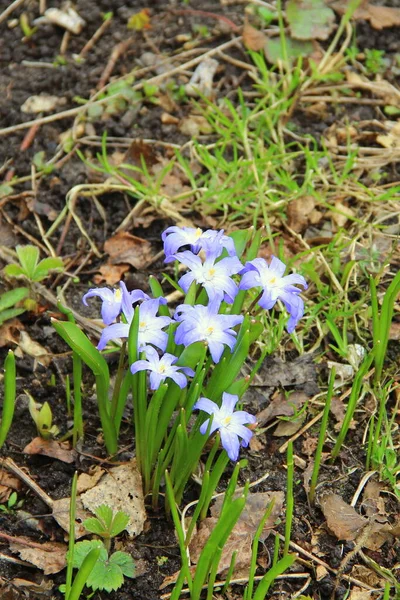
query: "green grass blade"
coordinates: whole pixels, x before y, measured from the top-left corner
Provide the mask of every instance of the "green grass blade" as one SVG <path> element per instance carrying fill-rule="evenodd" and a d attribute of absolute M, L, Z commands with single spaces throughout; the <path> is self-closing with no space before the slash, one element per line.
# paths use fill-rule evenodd
<path fill-rule="evenodd" d="M 4 397 L 2 415 L 0 427 L 0 448 L 2 447 L 5 441 L 12 423 L 14 413 L 16 394 L 16 376 L 15 357 L 13 352 L 10 349 L 5 360 L 4 367 Z"/>

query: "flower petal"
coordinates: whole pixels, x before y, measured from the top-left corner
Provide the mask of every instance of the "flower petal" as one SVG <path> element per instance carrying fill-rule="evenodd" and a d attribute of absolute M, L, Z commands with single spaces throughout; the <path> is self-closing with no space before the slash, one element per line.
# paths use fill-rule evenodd
<path fill-rule="evenodd" d="M 231 432 L 224 427 L 220 429 L 221 441 L 223 447 L 226 451 L 229 458 L 233 461 L 237 461 L 239 454 L 240 445 L 239 440 L 237 435 Z"/>
<path fill-rule="evenodd" d="M 104 349 L 108 342 L 108 341 L 128 337 L 130 328 L 129 324 L 121 323 L 116 323 L 111 325 L 104 328 L 101 335 L 97 348 L 100 350 Z"/>

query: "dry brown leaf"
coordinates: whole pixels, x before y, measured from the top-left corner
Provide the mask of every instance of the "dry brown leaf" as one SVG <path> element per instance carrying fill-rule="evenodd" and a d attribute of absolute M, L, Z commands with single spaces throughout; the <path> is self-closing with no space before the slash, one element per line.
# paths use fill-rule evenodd
<path fill-rule="evenodd" d="M 96 274 L 93 279 L 97 285 L 104 282 L 108 285 L 112 286 L 118 283 L 121 279 L 123 274 L 128 271 L 130 267 L 126 264 L 114 265 L 108 263 L 99 267 L 99 274 Z"/>
<path fill-rule="evenodd" d="M 11 551 L 18 554 L 24 560 L 34 565 L 43 571 L 45 575 L 57 573 L 66 567 L 66 559 L 67 545 L 57 542 L 46 542 L 42 544 L 35 544 L 35 547 L 32 547 L 32 540 L 29 538 L 22 538 L 18 538 L 26 540 L 27 545 L 16 542 L 10 542 L 9 546 Z"/>
<path fill-rule="evenodd" d="M 244 508 L 223 549 L 217 573 L 222 573 L 229 568 L 233 551 L 237 551 L 235 567 L 235 572 L 248 568 L 251 559 L 252 543 L 255 533 L 268 505 L 274 499 L 274 506 L 271 514 L 266 522 L 259 540 L 264 541 L 268 536 L 282 510 L 284 495 L 282 491 L 276 492 L 264 492 L 249 494 Z M 197 563 L 202 550 L 218 520 L 224 497 L 218 497 L 211 509 L 212 516 L 203 520 L 197 532 L 193 537 L 190 544 L 190 555 L 193 563 Z"/>
<path fill-rule="evenodd" d="M 384 588 L 384 580 L 376 573 L 372 569 L 360 564 L 355 564 L 350 572 L 351 576 L 359 581 L 368 585 L 372 588 Z"/>
<path fill-rule="evenodd" d="M 370 5 L 369 2 L 364 0 L 358 8 L 354 11 L 352 18 L 358 20 L 368 20 L 374 29 L 381 30 L 384 28 L 392 27 L 400 25 L 400 8 L 383 6 Z M 344 14 L 347 10 L 350 2 L 350 0 L 340 0 L 329 5 L 340 14 Z"/>
<path fill-rule="evenodd" d="M 4 470 L 0 470 L 0 503 L 6 502 L 13 491 L 19 491 L 22 486 L 20 481 L 18 478 Z"/>
<path fill-rule="evenodd" d="M 365 526 L 368 521 L 357 513 L 353 506 L 348 505 L 338 494 L 330 494 L 323 497 L 320 501 L 321 509 L 327 521 L 328 527 L 339 540 L 351 541 L 355 539 Z"/>
<path fill-rule="evenodd" d="M 242 38 L 244 46 L 249 50 L 257 52 L 263 49 L 266 43 L 268 38 L 263 32 L 258 30 L 251 25 L 246 21 L 243 28 Z"/>
<path fill-rule="evenodd" d="M 346 407 L 341 399 L 337 397 L 333 397 L 331 401 L 330 411 L 334 416 L 337 421 L 334 426 L 335 431 L 339 431 L 341 428 L 345 417 L 346 411 Z M 354 430 L 357 426 L 357 422 L 352 419 L 350 423 L 349 428 Z"/>
<path fill-rule="evenodd" d="M 335 200 L 335 209 L 339 212 L 332 212 L 332 219 L 339 227 L 343 227 L 347 222 L 349 217 L 354 217 L 355 214 L 353 210 L 345 204 L 339 200 Z"/>
<path fill-rule="evenodd" d="M 268 407 L 257 414 L 257 421 L 260 427 L 265 425 L 265 424 L 278 416 L 293 416 L 296 410 L 298 410 L 308 399 L 307 395 L 302 392 L 293 392 L 287 398 L 283 393 L 279 393 L 271 402 Z"/>
<path fill-rule="evenodd" d="M 104 474 L 105 470 L 98 465 L 95 465 L 91 472 L 87 473 L 82 473 L 78 476 L 77 485 L 77 491 L 78 495 L 91 489 L 96 485 Z"/>
<path fill-rule="evenodd" d="M 120 231 L 115 235 L 107 240 L 104 245 L 104 249 L 110 256 L 110 264 L 119 264 L 124 263 L 132 265 L 135 269 L 143 269 L 152 261 L 153 255 L 150 242 L 124 231 Z"/>
<path fill-rule="evenodd" d="M 348 600 L 371 600 L 372 594 L 372 592 L 359 587 L 353 587 L 348 598 Z"/>
<path fill-rule="evenodd" d="M 23 453 L 31 455 L 42 455 L 57 459 L 63 462 L 70 464 L 74 462 L 77 456 L 77 454 L 75 450 L 71 448 L 69 442 L 60 442 L 56 440 L 46 440 L 40 437 L 36 437 L 24 448 Z"/>
<path fill-rule="evenodd" d="M 317 447 L 318 443 L 318 438 L 309 436 L 303 441 L 302 446 L 302 452 L 308 456 L 313 456 Z"/>
<path fill-rule="evenodd" d="M 53 359 L 52 355 L 48 353 L 46 349 L 38 343 L 32 339 L 26 331 L 22 330 L 20 333 L 18 344 L 19 348 L 25 353 L 32 357 L 40 364 L 45 367 L 49 366 Z"/>
<path fill-rule="evenodd" d="M 390 149 L 396 149 L 400 148 L 400 121 L 394 122 L 390 121 L 385 123 L 387 131 L 388 129 L 388 134 L 386 135 L 381 134 L 376 136 L 376 141 L 384 147 Z"/>
<path fill-rule="evenodd" d="M 288 220 L 288 224 L 290 228 L 297 232 L 302 232 L 306 228 L 309 223 L 309 217 L 315 208 L 315 199 L 311 196 L 301 196 L 303 197 L 296 198 L 289 203 L 287 210 Z"/>
<path fill-rule="evenodd" d="M 389 339 L 394 340 L 399 340 L 400 338 L 400 322 L 396 321 L 393 321 L 390 327 L 389 334 Z"/>
<path fill-rule="evenodd" d="M 205 117 L 201 115 L 194 115 L 192 114 L 182 119 L 179 124 L 179 129 L 182 134 L 187 135 L 191 137 L 197 137 L 202 134 L 206 135 L 212 133 L 212 127 Z M 165 178 L 164 183 L 165 185 Z"/>
<path fill-rule="evenodd" d="M 281 420 L 278 424 L 274 432 L 273 431 L 273 436 L 278 437 L 286 437 L 294 435 L 301 427 L 304 421 L 304 415 L 302 415 L 297 419 L 289 421 Z"/>
<path fill-rule="evenodd" d="M 126 530 L 132 537 L 139 535 L 143 530 L 144 524 L 146 517 L 143 494 L 141 477 L 136 465 L 135 459 L 128 463 L 112 468 L 102 478 L 96 486 L 81 495 L 80 498 L 84 507 L 92 512 L 100 505 L 105 504 L 112 506 L 114 511 L 122 511 L 130 517 Z"/>
<path fill-rule="evenodd" d="M 31 581 L 16 577 L 11 580 L 13 586 L 15 586 L 21 590 L 28 599 L 31 597 L 34 598 L 41 598 L 50 597 L 54 585 L 53 581 L 47 578 L 43 578 L 40 583 L 36 583 Z M 34 596 L 30 596 L 31 593 Z"/>

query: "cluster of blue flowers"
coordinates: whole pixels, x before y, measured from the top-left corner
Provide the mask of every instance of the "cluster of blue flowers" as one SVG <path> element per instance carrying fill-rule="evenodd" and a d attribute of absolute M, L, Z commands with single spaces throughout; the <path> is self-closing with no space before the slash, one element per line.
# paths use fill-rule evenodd
<path fill-rule="evenodd" d="M 186 294 L 193 282 L 204 288 L 208 296 L 208 305 L 198 304 L 182 304 L 177 307 L 173 318 L 158 315 L 160 305 L 167 302 L 162 298 L 153 299 L 140 290 L 128 291 L 122 280 L 117 289 L 98 288 L 90 289 L 82 299 L 87 306 L 87 299 L 96 296 L 102 299 L 101 315 L 105 326 L 97 348 L 103 350 L 109 341 L 128 337 L 135 310 L 139 312 L 138 348 L 140 352 L 144 352 L 146 359 L 137 360 L 130 368 L 133 374 L 143 370 L 150 371 L 150 389 L 155 390 L 169 377 L 182 389 L 187 386 L 187 378 L 195 375 L 192 369 L 176 365 L 178 357 L 165 352 L 168 340 L 166 328 L 175 323 L 175 343 L 186 347 L 198 341 L 204 341 L 208 346 L 213 362 L 218 363 L 226 346 L 232 351 L 235 346 L 237 333 L 234 328 L 242 323 L 244 315 L 219 313 L 222 301 L 232 305 L 239 290 L 257 289 L 259 293 L 258 305 L 265 309 L 271 309 L 278 300 L 282 301 L 290 316 L 287 326 L 287 331 L 292 332 L 304 312 L 304 303 L 300 296 L 301 291 L 295 284 L 308 288 L 305 279 L 298 274 L 284 275 L 286 265 L 274 256 L 269 265 L 263 258 L 256 258 L 243 265 L 236 253 L 233 239 L 224 234 L 223 230 L 218 231 L 172 226 L 165 230 L 162 236 L 167 263 L 177 260 L 189 269 L 179 280 L 179 285 Z M 237 460 L 240 446 L 247 446 L 253 432 L 244 425 L 255 423 L 255 417 L 243 411 L 233 411 L 239 397 L 224 392 L 221 407 L 206 398 L 200 398 L 193 407 L 213 415 L 211 433 L 220 430 L 222 444 L 232 460 Z M 201 433 L 206 433 L 208 425 L 208 420 L 201 427 Z"/>

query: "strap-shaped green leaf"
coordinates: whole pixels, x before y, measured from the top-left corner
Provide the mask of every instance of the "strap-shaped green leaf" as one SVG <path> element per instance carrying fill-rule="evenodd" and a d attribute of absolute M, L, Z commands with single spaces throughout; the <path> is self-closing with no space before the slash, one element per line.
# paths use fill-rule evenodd
<path fill-rule="evenodd" d="M 36 267 L 38 263 L 39 259 L 39 250 L 36 246 L 30 245 L 23 246 L 19 245 L 16 248 L 17 255 L 20 263 L 25 272 L 25 274 L 29 279 L 33 280 Z"/>
<path fill-rule="evenodd" d="M 13 307 L 18 302 L 24 299 L 28 296 L 29 292 L 28 288 L 24 287 L 21 287 L 8 291 L 2 294 L 0 298 L 0 311 L 4 311 L 6 309 Z"/>
<path fill-rule="evenodd" d="M 79 328 L 76 324 L 69 322 L 63 322 L 55 320 L 52 320 L 52 324 L 57 332 L 71 348 L 71 349 L 75 351 L 96 376 L 101 376 L 105 384 L 107 388 L 109 384 L 109 373 L 107 363 L 101 353 L 96 349 L 88 338 Z"/>

